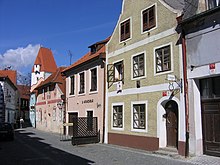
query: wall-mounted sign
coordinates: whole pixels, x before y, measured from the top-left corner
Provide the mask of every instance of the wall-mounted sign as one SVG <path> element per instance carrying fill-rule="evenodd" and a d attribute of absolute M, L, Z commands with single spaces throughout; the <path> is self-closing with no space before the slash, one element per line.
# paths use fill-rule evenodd
<path fill-rule="evenodd" d="M 82 104 L 89 103 L 93 103 L 93 99 L 90 99 L 82 101 Z"/>
<path fill-rule="evenodd" d="M 176 76 L 171 74 L 168 74 L 167 76 L 167 80 L 170 81 L 176 81 Z"/>
<path fill-rule="evenodd" d="M 210 74 L 214 74 L 215 72 L 215 63 L 211 63 L 213 64 L 209 64 L 209 66 Z"/>

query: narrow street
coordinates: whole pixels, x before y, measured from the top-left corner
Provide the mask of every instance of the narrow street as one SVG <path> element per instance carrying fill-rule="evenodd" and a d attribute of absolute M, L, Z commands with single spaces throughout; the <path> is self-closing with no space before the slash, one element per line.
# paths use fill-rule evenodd
<path fill-rule="evenodd" d="M 154 154 L 148 152 L 120 147 L 111 145 L 103 144 L 92 144 L 88 145 L 72 146 L 70 141 L 60 141 L 60 138 L 58 134 L 53 134 L 40 131 L 33 128 L 17 129 L 14 141 L 0 141 L 0 164 L 3 165 L 55 165 L 69 165 L 73 164 L 80 165 L 88 164 L 109 165 L 135 165 L 133 164 L 140 165 L 176 165 L 199 164 L 198 162 L 188 159 L 182 158 L 176 159 L 165 156 Z M 220 159 L 216 158 L 212 164 L 219 163 Z"/>

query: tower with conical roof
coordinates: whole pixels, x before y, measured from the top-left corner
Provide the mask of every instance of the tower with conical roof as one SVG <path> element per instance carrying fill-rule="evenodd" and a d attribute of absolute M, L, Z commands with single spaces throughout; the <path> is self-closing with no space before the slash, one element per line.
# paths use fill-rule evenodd
<path fill-rule="evenodd" d="M 45 79 L 50 76 L 50 75 L 56 71 L 57 67 L 52 51 L 50 49 L 42 47 L 40 47 L 38 54 L 35 61 L 32 69 L 31 80 L 31 86 L 36 85 L 41 78 L 44 79 Z"/>
<path fill-rule="evenodd" d="M 38 85 L 47 78 L 53 73 L 56 72 L 57 66 L 52 52 L 50 49 L 42 47 L 40 47 L 39 51 L 33 66 L 32 68 L 31 79 L 31 88 L 30 93 L 31 91 L 30 102 L 30 121 L 33 127 L 36 127 L 36 107 L 35 109 L 36 101 L 36 96 L 35 89 L 37 86 Z"/>

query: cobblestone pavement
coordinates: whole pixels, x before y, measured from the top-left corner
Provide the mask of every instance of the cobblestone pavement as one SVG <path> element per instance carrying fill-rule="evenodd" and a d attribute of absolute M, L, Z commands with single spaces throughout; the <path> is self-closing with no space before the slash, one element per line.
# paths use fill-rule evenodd
<path fill-rule="evenodd" d="M 157 154 L 145 151 L 139 150 L 123 147 L 113 145 L 105 144 L 92 144 L 86 145 L 72 146 L 71 141 L 60 141 L 60 137 L 59 134 L 49 133 L 37 130 L 33 128 L 29 127 L 22 130 L 17 130 L 19 131 L 19 135 L 26 134 L 31 138 L 38 138 L 41 143 L 45 143 L 51 147 L 61 150 L 69 154 L 88 160 L 88 164 L 107 165 L 149 165 L 185 165 L 189 164 L 207 165 L 211 164 L 212 165 L 220 165 L 220 157 L 214 157 L 203 155 L 202 156 L 186 158 L 182 157 L 175 157 L 175 158 L 164 155 Z M 71 162 L 67 164 L 76 164 Z M 20 137 L 15 137 L 18 138 Z"/>

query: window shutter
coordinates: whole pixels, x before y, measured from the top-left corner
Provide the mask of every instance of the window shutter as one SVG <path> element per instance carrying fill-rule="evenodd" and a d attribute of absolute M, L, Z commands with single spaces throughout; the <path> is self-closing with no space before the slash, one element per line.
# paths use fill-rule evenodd
<path fill-rule="evenodd" d="M 112 64 L 108 64 L 107 67 L 107 76 L 108 88 L 111 87 L 111 86 L 115 80 L 114 79 L 114 65 Z"/>

